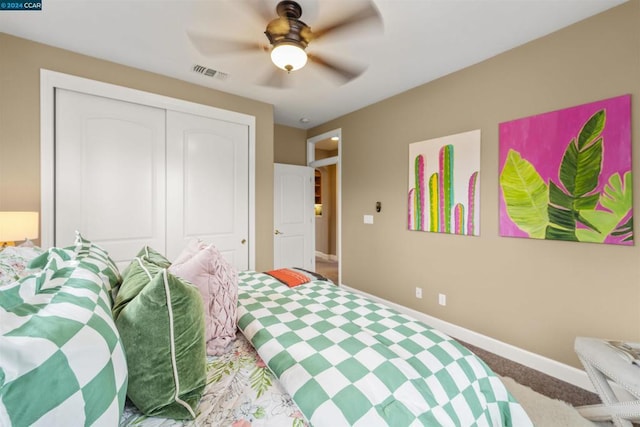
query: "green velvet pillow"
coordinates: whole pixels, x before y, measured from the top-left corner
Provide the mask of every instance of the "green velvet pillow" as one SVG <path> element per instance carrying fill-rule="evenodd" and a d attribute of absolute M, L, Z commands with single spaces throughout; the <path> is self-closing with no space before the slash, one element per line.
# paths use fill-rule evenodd
<path fill-rule="evenodd" d="M 136 255 L 136 258 L 142 258 L 151 263 L 159 267 L 164 268 L 168 268 L 171 264 L 170 262 L 164 255 L 150 247 L 145 245 Z M 122 273 L 123 280 L 128 274 L 132 264 L 130 264 Z"/>
<path fill-rule="evenodd" d="M 136 274 L 137 267 L 134 263 L 122 286 L 126 289 L 129 281 L 139 282 L 145 280 L 138 294 L 122 307 L 116 320 L 116 325 L 120 333 L 125 350 L 129 376 L 127 396 L 145 415 L 179 419 L 193 419 L 205 386 L 206 376 L 206 364 L 203 303 L 197 288 L 162 269 L 153 275 L 147 267 L 144 275 Z"/>
<path fill-rule="evenodd" d="M 131 300 L 137 296 L 140 292 L 150 281 L 150 279 L 163 269 L 168 267 L 168 260 L 165 266 L 161 261 L 158 266 L 158 259 L 143 255 L 135 258 L 127 267 L 123 276 L 123 281 L 115 297 L 112 311 L 114 320 L 116 321 L 122 310 Z"/>

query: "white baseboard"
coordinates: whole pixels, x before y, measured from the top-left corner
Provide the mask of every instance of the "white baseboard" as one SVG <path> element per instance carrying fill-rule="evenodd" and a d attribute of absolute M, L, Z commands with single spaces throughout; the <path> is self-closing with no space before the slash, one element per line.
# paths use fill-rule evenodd
<path fill-rule="evenodd" d="M 341 283 L 340 286 L 348 290 L 365 296 L 375 301 L 383 303 L 402 313 L 409 315 L 445 333 L 450 336 L 513 361 L 589 391 L 596 392 L 585 371 L 576 368 L 528 351 L 500 341 L 420 312 L 348 286 Z"/>

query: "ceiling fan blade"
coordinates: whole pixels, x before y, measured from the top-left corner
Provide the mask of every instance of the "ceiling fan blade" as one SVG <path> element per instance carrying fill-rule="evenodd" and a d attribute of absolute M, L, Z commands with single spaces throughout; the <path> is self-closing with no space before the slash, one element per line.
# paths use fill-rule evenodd
<path fill-rule="evenodd" d="M 215 37 L 192 32 L 188 32 L 187 34 L 193 45 L 200 53 L 206 56 L 211 56 L 221 54 L 254 52 L 263 51 L 269 51 L 269 47 L 267 45 L 256 42 L 249 42 Z"/>
<path fill-rule="evenodd" d="M 276 17 L 276 8 L 270 6 L 266 0 L 247 0 L 251 10 L 256 14 L 260 21 L 265 23 L 270 21 Z"/>
<path fill-rule="evenodd" d="M 258 84 L 264 86 L 280 89 L 286 89 L 291 87 L 291 80 L 289 74 L 285 71 L 278 68 L 271 67 L 272 69 L 268 75 Z"/>
<path fill-rule="evenodd" d="M 362 66 L 341 64 L 336 61 L 328 60 L 327 58 L 312 54 L 307 54 L 310 61 L 321 66 L 330 71 L 344 83 L 345 83 L 356 78 L 363 73 L 366 68 Z"/>
<path fill-rule="evenodd" d="M 328 34 L 344 30 L 357 25 L 365 23 L 382 27 L 382 19 L 377 9 L 372 1 L 368 1 L 365 6 L 338 21 L 317 30 L 313 30 L 313 38 L 316 39 L 326 36 Z"/>

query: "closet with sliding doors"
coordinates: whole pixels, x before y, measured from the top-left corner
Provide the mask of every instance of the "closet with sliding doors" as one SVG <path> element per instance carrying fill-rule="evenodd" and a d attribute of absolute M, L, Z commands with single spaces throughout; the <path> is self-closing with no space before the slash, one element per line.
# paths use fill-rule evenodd
<path fill-rule="evenodd" d="M 126 92 L 108 90 L 111 85 L 106 85 L 106 90 L 86 92 L 54 86 L 53 179 L 53 246 L 64 246 L 72 243 L 75 230 L 105 248 L 120 266 L 127 264 L 143 245 L 148 245 L 174 259 L 190 239 L 197 238 L 215 245 L 234 266 L 241 270 L 252 268 L 252 200 L 250 185 L 253 166 L 250 162 L 255 119 L 251 116 L 228 112 L 233 120 L 223 111 L 209 107 L 195 108 L 190 103 L 165 106 L 167 98 L 147 93 L 152 101 L 145 103 L 134 97 L 127 99 Z M 43 211 L 43 229 L 46 216 Z"/>

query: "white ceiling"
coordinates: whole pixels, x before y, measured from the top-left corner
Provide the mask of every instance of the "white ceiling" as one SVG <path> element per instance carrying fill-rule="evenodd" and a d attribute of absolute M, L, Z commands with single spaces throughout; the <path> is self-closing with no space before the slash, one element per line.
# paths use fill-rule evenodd
<path fill-rule="evenodd" d="M 274 105 L 276 123 L 301 128 L 310 128 L 478 62 L 622 3 L 627 0 L 373 0 L 382 18 L 382 26 L 360 26 L 355 30 L 327 36 L 309 45 L 307 51 L 369 67 L 359 77 L 342 85 L 314 63 L 286 76 L 289 88 L 279 89 L 261 85 L 273 70 L 268 54 L 257 49 L 255 53 L 203 55 L 187 34 L 267 44 L 264 32 L 266 23 L 252 8 L 249 0 L 217 0 L 201 1 L 177 0 L 42 0 L 42 11 L 4 11 L 0 13 L 0 31 L 21 37 L 265 102 Z M 302 19 L 313 29 L 323 27 L 361 6 L 363 0 L 298 0 L 303 9 Z M 229 74 L 224 80 L 195 73 L 192 69 L 196 63 Z M 278 0 L 261 0 L 274 10 Z M 304 116 L 309 123 L 300 122 Z"/>

